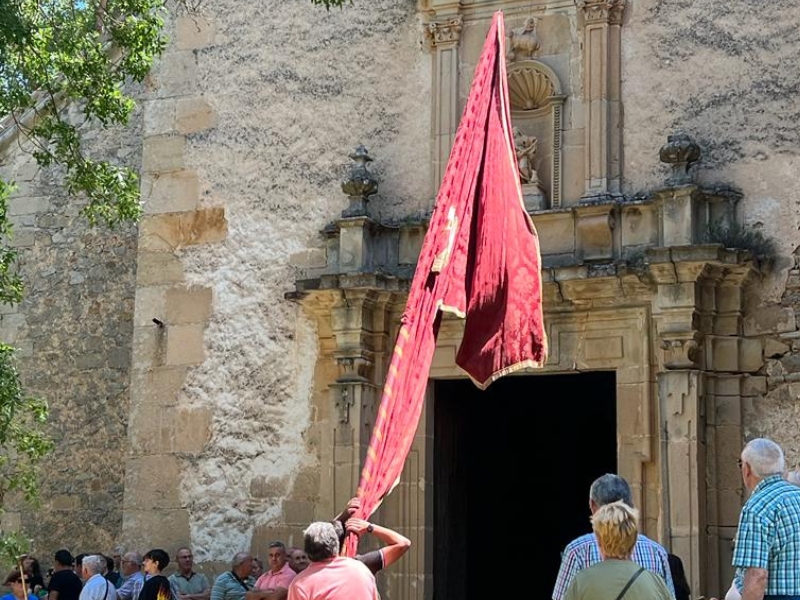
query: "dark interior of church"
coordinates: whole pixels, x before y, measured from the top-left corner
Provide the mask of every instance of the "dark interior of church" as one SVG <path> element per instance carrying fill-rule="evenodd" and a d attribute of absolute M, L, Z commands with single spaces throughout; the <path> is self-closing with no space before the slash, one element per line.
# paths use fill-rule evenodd
<path fill-rule="evenodd" d="M 572 539 L 590 531 L 588 496 L 590 484 L 597 477 L 617 469 L 615 379 L 613 370 L 562 375 L 506 376 L 482 391 L 467 379 L 435 381 L 434 395 L 434 600 L 474 600 L 481 596 L 524 592 L 526 598 L 550 600 L 563 548 Z"/>

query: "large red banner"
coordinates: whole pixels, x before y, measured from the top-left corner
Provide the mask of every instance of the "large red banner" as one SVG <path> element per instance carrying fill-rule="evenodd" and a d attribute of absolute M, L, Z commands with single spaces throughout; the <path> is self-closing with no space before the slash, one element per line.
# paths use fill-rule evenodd
<path fill-rule="evenodd" d="M 417 265 L 387 376 L 357 494 L 363 502 L 355 517 L 368 518 L 397 483 L 417 428 L 443 310 L 465 318 L 464 336 L 455 362 L 482 388 L 503 375 L 525 368 L 541 367 L 546 359 L 547 349 L 542 310 L 542 291 L 538 235 L 524 207 L 515 153 L 508 98 L 503 14 L 495 13 L 475 74 Z M 354 555 L 356 540 L 349 540 L 348 553 Z"/>

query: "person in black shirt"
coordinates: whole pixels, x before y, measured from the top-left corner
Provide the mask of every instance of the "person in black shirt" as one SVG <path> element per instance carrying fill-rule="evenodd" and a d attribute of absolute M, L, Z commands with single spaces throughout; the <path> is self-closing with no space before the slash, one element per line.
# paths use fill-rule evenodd
<path fill-rule="evenodd" d="M 167 577 L 164 576 L 160 573 L 166 568 L 170 561 L 168 554 L 163 549 L 153 549 L 144 554 L 143 560 L 143 564 L 146 580 L 139 595 L 138 600 L 176 600 L 176 595 L 172 593 L 171 585 Z"/>
<path fill-rule="evenodd" d="M 104 560 L 105 558 L 106 565 L 106 569 L 103 573 L 104 577 L 110 582 L 118 589 L 122 585 L 123 581 L 121 576 L 119 572 L 115 571 L 116 564 L 113 558 L 105 555 L 101 555 Z"/>
<path fill-rule="evenodd" d="M 48 593 L 47 600 L 78 600 L 82 587 L 81 579 L 73 572 L 73 558 L 70 552 L 66 548 L 56 552 L 55 556 L 53 574 L 48 584 Z"/>
<path fill-rule="evenodd" d="M 673 580 L 675 591 L 675 600 L 690 600 L 691 596 L 691 591 L 690 586 L 686 577 L 684 567 L 681 559 L 677 555 L 669 553 L 668 556 L 668 561 Z"/>

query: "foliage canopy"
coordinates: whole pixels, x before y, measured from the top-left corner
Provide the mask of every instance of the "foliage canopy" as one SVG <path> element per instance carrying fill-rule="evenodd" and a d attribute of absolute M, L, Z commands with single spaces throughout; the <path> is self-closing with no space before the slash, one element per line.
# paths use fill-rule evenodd
<path fill-rule="evenodd" d="M 34 158 L 43 167 L 59 164 L 64 167 L 66 188 L 69 195 L 86 197 L 83 213 L 91 223 L 103 221 L 111 225 L 137 218 L 141 213 L 137 175 L 128 168 L 88 157 L 81 147 L 80 127 L 85 120 L 107 126 L 127 123 L 135 105 L 123 88 L 128 82 L 142 82 L 166 43 L 163 32 L 164 0 L 0 0 L 0 115 L 7 115 L 7 123 L 16 126 L 21 134 L 35 145 Z M 64 106 L 80 109 L 78 119 L 65 117 Z"/>

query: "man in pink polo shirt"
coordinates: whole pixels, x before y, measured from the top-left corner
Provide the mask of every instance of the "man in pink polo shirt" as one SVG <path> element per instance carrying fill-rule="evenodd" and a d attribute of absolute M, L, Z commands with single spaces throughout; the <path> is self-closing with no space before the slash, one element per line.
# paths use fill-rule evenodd
<path fill-rule="evenodd" d="M 274 541 L 269 544 L 268 560 L 270 569 L 260 576 L 256 582 L 255 589 L 268 592 L 268 595 L 262 596 L 266 600 L 285 600 L 288 591 L 289 585 L 294 578 L 296 574 L 291 568 L 288 563 L 288 559 L 285 545 L 279 541 Z"/>
<path fill-rule="evenodd" d="M 330 522 L 316 522 L 309 525 L 304 534 L 304 548 L 311 564 L 294 578 L 289 588 L 288 600 L 379 600 L 375 578 L 363 562 L 350 558 L 338 556 L 339 540 L 334 525 Z"/>

